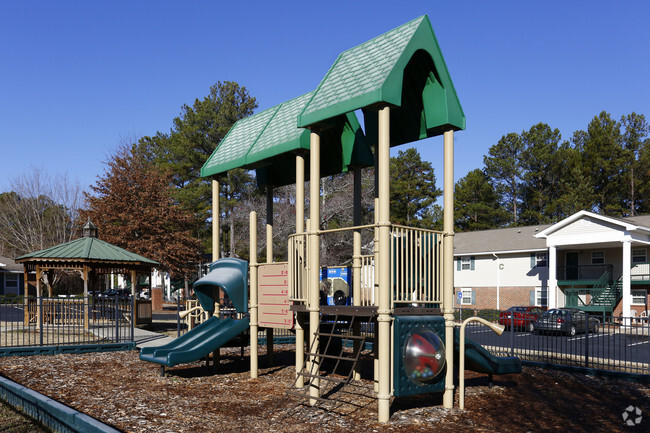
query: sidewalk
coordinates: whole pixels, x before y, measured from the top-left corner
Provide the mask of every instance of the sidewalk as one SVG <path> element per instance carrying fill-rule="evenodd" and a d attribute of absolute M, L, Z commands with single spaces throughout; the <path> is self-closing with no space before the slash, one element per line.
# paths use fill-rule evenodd
<path fill-rule="evenodd" d="M 162 334 L 134 327 L 134 339 L 137 349 L 140 349 L 144 347 L 152 347 L 164 345 L 173 341 L 175 338 Z"/>

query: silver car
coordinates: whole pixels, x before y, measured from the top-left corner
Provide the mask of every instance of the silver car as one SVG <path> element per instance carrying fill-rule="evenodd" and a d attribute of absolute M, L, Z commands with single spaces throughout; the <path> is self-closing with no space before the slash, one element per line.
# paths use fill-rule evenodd
<path fill-rule="evenodd" d="M 588 328 L 590 333 L 597 333 L 600 326 L 600 322 L 597 318 L 589 316 L 588 314 L 581 310 L 569 308 L 558 308 L 549 310 L 539 316 L 533 323 L 533 333 L 556 332 L 566 334 L 573 336 L 580 332 L 585 332 Z"/>

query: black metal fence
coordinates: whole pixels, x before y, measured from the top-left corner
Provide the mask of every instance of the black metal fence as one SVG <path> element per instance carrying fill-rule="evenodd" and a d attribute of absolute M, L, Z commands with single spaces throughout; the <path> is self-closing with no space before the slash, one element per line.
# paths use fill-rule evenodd
<path fill-rule="evenodd" d="M 500 317 L 500 312 L 493 310 L 479 311 L 465 309 L 457 312 L 457 320 L 461 322 L 473 315 L 505 326 L 505 331 L 499 336 L 487 326 L 475 321 L 468 322 L 466 326 L 466 337 L 482 345 L 495 356 L 517 356 L 523 361 L 538 363 L 579 367 L 646 375 L 650 375 L 650 324 L 647 318 L 627 317 L 611 315 L 577 315 L 576 319 L 562 316 L 551 317 L 550 323 L 540 323 L 534 314 L 517 317 L 504 315 Z"/>
<path fill-rule="evenodd" d="M 0 297 L 0 355 L 58 352 L 66 350 L 61 347 L 120 344 L 133 342 L 133 303 L 130 298 L 110 297 L 84 297 L 62 298 L 30 297 Z"/>

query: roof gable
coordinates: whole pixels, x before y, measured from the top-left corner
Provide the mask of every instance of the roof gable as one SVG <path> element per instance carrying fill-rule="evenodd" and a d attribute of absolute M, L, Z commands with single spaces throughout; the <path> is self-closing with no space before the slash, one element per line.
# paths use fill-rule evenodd
<path fill-rule="evenodd" d="M 409 113 L 404 117 L 410 119 L 417 133 L 392 135 L 391 144 L 400 144 L 429 136 L 438 135 L 448 129 L 465 129 L 465 117 L 429 20 L 427 16 L 422 16 L 360 45 L 343 52 L 337 59 L 317 88 L 312 97 L 298 118 L 298 125 L 304 127 L 320 124 L 327 124 L 330 119 L 344 113 L 375 106 L 380 103 L 394 105 Z M 364 112 L 364 116 L 369 116 L 372 125 L 372 112 Z M 413 103 L 404 95 L 413 95 Z M 371 131 L 366 121 L 366 131 Z"/>
<path fill-rule="evenodd" d="M 557 235 L 559 236 L 579 234 L 601 233 L 605 231 L 635 231 L 650 232 L 650 228 L 639 223 L 650 222 L 649 216 L 642 216 L 626 218 L 622 219 L 600 215 L 595 213 L 583 210 L 574 214 L 551 226 L 535 236 L 542 238 L 546 238 Z"/>
<path fill-rule="evenodd" d="M 311 92 L 236 122 L 201 169 L 201 177 L 223 174 L 234 168 L 257 169 L 258 186 L 270 185 L 281 186 L 295 182 L 295 161 L 293 152 L 310 149 L 310 131 L 296 126 L 296 118 L 311 96 Z M 354 113 L 347 113 L 334 119 L 333 126 L 321 134 L 321 147 L 326 150 L 321 156 L 321 175 L 325 176 L 347 172 L 350 166 L 371 166 L 374 161 L 371 150 L 367 145 L 360 125 Z"/>

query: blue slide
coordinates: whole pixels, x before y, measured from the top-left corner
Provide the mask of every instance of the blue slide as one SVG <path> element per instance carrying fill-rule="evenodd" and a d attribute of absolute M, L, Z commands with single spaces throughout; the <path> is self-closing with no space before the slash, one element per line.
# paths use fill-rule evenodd
<path fill-rule="evenodd" d="M 249 319 L 235 320 L 231 318 L 219 319 L 215 316 L 168 344 L 157 347 L 146 347 L 141 349 L 140 359 L 169 367 L 202 359 L 231 340 L 249 327 Z"/>
<path fill-rule="evenodd" d="M 171 342 L 163 346 L 142 348 L 139 359 L 169 367 L 202 359 L 248 329 L 250 322 L 248 318 L 239 319 L 227 318 L 222 319 L 212 316 L 207 321 Z M 215 308 L 215 302 L 218 303 L 220 289 L 227 293 L 238 313 L 246 313 L 248 309 L 247 292 L 248 288 L 248 262 L 233 258 L 225 258 L 212 263 L 208 274 L 193 284 L 194 291 L 202 307 L 211 314 Z"/>

